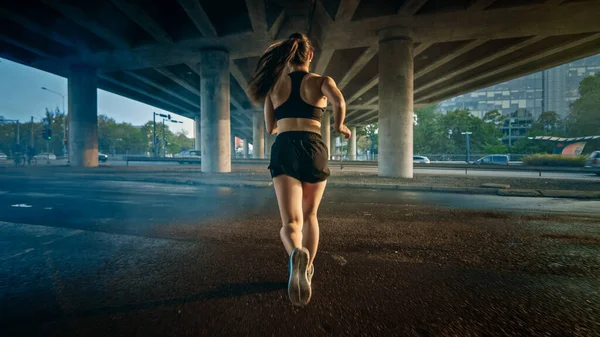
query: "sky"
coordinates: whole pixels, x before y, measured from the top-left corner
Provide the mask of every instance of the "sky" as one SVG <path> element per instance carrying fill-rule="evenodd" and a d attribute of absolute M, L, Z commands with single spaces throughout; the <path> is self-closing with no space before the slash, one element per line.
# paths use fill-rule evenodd
<path fill-rule="evenodd" d="M 7 119 L 17 119 L 21 121 L 29 121 L 33 115 L 35 121 L 40 121 L 44 115 L 46 108 L 53 109 L 57 107 L 62 110 L 62 99 L 59 95 L 40 89 L 44 87 L 65 95 L 65 108 L 68 113 L 67 79 L 59 76 L 1 58 L 0 59 L 0 115 Z M 135 125 L 141 125 L 153 119 L 152 112 L 163 113 L 170 113 L 173 119 L 182 120 L 183 124 L 170 124 L 171 131 L 176 132 L 183 130 L 187 131 L 188 137 L 193 138 L 194 120 L 145 104 L 98 89 L 98 113 L 112 118 L 119 122 L 126 122 Z"/>

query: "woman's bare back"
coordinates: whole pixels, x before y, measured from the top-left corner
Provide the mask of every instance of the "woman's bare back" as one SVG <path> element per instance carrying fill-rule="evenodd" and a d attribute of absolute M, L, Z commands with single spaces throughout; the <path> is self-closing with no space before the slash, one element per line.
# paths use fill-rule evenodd
<path fill-rule="evenodd" d="M 303 78 L 300 88 L 300 95 L 303 101 L 311 105 L 318 107 L 327 107 L 327 99 L 322 93 L 321 88 L 324 78 L 316 74 L 310 73 Z M 285 118 L 277 121 L 278 132 L 293 131 L 308 131 L 320 133 L 320 122 L 315 120 L 304 118 Z M 286 102 L 290 96 L 292 83 L 289 74 L 285 72 L 271 90 L 270 97 L 274 110 Z"/>

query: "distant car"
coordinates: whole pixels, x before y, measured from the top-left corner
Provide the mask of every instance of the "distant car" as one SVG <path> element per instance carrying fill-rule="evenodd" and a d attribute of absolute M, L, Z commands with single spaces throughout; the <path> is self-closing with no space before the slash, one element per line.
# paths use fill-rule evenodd
<path fill-rule="evenodd" d="M 51 160 L 56 160 L 57 158 L 55 154 L 51 153 L 40 153 L 34 156 L 37 160 L 42 160 L 46 159 Z"/>
<path fill-rule="evenodd" d="M 600 151 L 595 151 L 590 154 L 586 161 L 585 168 L 590 169 L 595 169 L 595 173 L 600 176 Z"/>
<path fill-rule="evenodd" d="M 2 152 L 0 152 L 0 160 L 7 160 L 8 158 L 6 154 Z"/>
<path fill-rule="evenodd" d="M 179 153 L 174 155 L 174 158 L 178 158 L 180 164 L 187 164 L 185 163 L 194 164 L 198 164 L 200 159 L 201 159 L 201 151 L 199 150 L 184 150 Z"/>
<path fill-rule="evenodd" d="M 428 158 L 424 156 L 413 156 L 413 163 L 418 164 L 429 164 L 430 162 L 429 158 Z"/>
<path fill-rule="evenodd" d="M 174 155 L 175 158 L 201 158 L 201 151 L 199 150 L 184 150 L 179 153 Z"/>
<path fill-rule="evenodd" d="M 108 155 L 100 153 L 98 155 L 98 160 L 101 162 L 106 162 L 108 159 Z"/>
<path fill-rule="evenodd" d="M 482 165 L 498 165 L 509 166 L 509 156 L 507 155 L 489 155 L 484 157 L 483 157 L 471 163 L 471 164 Z"/>

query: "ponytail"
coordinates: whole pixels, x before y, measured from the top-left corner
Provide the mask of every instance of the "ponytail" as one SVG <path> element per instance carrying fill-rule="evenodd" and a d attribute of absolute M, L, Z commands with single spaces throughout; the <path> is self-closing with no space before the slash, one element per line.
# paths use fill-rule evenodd
<path fill-rule="evenodd" d="M 268 93 L 284 71 L 285 67 L 290 63 L 296 63 L 301 64 L 308 61 L 308 50 L 313 51 L 309 41 L 303 34 L 295 33 L 289 39 L 272 44 L 264 53 L 259 60 L 255 71 L 253 77 L 248 84 L 250 99 L 257 104 L 263 104 Z"/>

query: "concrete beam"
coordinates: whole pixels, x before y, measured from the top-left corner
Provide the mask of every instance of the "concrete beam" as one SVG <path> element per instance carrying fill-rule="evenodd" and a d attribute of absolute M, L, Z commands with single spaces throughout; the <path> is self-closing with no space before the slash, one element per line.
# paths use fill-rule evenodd
<path fill-rule="evenodd" d="M 138 87 L 129 84 L 123 81 L 117 80 L 106 74 L 100 74 L 98 77 L 108 82 L 112 83 L 116 85 L 136 92 L 142 95 L 147 96 L 153 99 L 161 102 L 177 109 L 166 109 L 174 112 L 177 111 L 183 111 L 189 114 L 198 113 L 189 107 L 186 107 L 170 101 L 147 91 Z"/>
<path fill-rule="evenodd" d="M 445 93 L 451 92 L 482 80 L 508 71 L 529 63 L 566 50 L 595 41 L 599 41 L 598 48 L 600 52 L 600 33 L 596 33 L 585 37 L 580 38 L 568 43 L 563 43 L 557 46 L 548 47 L 531 56 L 522 58 L 512 63 L 494 69 L 476 76 L 474 76 L 465 81 L 449 85 L 440 90 L 418 96 L 418 102 L 426 102 L 433 97 L 440 96 L 444 96 Z"/>
<path fill-rule="evenodd" d="M 555 36 L 600 31 L 600 2 L 584 2 L 580 3 L 568 3 L 561 6 L 544 6 L 503 8 L 476 12 L 456 12 L 438 13 L 415 16 L 405 14 L 385 16 L 350 22 L 342 23 L 334 22 L 328 29 L 326 40 L 329 48 L 338 49 L 370 46 L 375 44 L 377 32 L 386 27 L 399 26 L 412 27 L 415 42 L 444 42 L 480 39 L 499 39 L 538 35 Z M 532 16 L 544 20 L 531 20 Z"/>
<path fill-rule="evenodd" d="M 172 37 L 159 25 L 141 8 L 137 5 L 131 2 L 131 0 L 111 0 L 111 2 L 129 18 L 142 28 L 152 37 L 159 42 L 172 43 L 173 41 Z"/>
<path fill-rule="evenodd" d="M 326 49 L 321 50 L 316 66 L 315 71 L 318 74 L 323 74 L 325 71 L 332 57 L 335 50 L 330 48 L 326 48 Z"/>
<path fill-rule="evenodd" d="M 483 88 L 541 71 L 590 56 L 596 55 L 600 53 L 599 40 L 563 51 L 557 55 L 550 55 L 540 62 L 533 61 L 520 67 L 498 75 L 483 79 L 475 83 L 459 88 L 454 91 L 444 93 L 443 96 L 438 96 L 424 100 L 416 97 L 415 98 L 420 106 L 426 106 L 453 97 L 474 91 L 480 88 Z"/>
<path fill-rule="evenodd" d="M 149 85 L 161 91 L 190 105 L 196 108 L 200 109 L 199 98 L 195 101 L 189 99 L 189 98 L 185 97 L 170 89 L 152 80 L 143 76 L 137 74 L 131 71 L 126 71 L 125 73 L 135 79 L 139 81 Z"/>
<path fill-rule="evenodd" d="M 182 79 L 171 71 L 165 68 L 155 68 L 154 70 L 159 73 L 168 78 L 179 85 L 183 87 L 194 94 L 200 97 L 200 93 L 199 89 L 194 86 L 186 81 Z"/>
<path fill-rule="evenodd" d="M 378 116 L 378 109 L 373 109 L 360 116 L 357 117 L 350 121 L 348 121 L 348 123 L 358 125 L 360 125 L 366 122 L 366 121 Z"/>
<path fill-rule="evenodd" d="M 269 37 L 274 40 L 278 36 L 283 24 L 285 20 L 285 11 L 282 10 L 276 19 L 271 27 L 268 32 Z"/>
<path fill-rule="evenodd" d="M 361 0 L 341 0 L 335 17 L 335 21 L 340 22 L 346 22 L 350 21 L 356 10 Z"/>
<path fill-rule="evenodd" d="M 342 79 L 337 85 L 340 90 L 343 90 L 346 86 L 364 67 L 378 52 L 378 46 L 376 45 L 370 47 L 362 53 L 360 57 L 356 60 Z"/>
<path fill-rule="evenodd" d="M 40 25 L 39 24 L 24 17 L 17 13 L 4 8 L 0 8 L 0 17 L 6 20 L 10 20 L 26 29 L 31 31 L 44 37 L 50 40 L 58 43 L 64 46 L 73 48 L 78 49 L 83 46 L 80 44 L 73 42 L 71 38 L 62 35 L 58 33 Z"/>
<path fill-rule="evenodd" d="M 587 46 L 587 50 L 578 50 L 575 52 L 560 56 L 552 61 L 531 66 L 520 67 L 515 71 L 499 75 L 499 76 L 487 78 L 471 85 L 462 87 L 452 92 L 446 92 L 443 96 L 439 96 L 425 100 L 415 98 L 418 102 L 417 106 L 426 106 L 453 97 L 474 91 L 480 88 L 484 88 L 516 78 L 524 76 L 551 68 L 583 58 L 596 55 L 600 52 L 597 42 L 595 45 L 591 44 Z"/>
<path fill-rule="evenodd" d="M 266 33 L 267 31 L 267 24 L 265 8 L 265 0 L 246 0 L 246 4 L 248 11 L 253 30 L 253 31 L 257 32 Z"/>
<path fill-rule="evenodd" d="M 434 44 L 430 42 L 421 42 L 418 46 L 414 48 L 413 53 L 413 57 L 415 57 L 417 56 Z"/>
<path fill-rule="evenodd" d="M 197 0 L 177 0 L 181 6 L 187 14 L 198 29 L 204 36 L 209 37 L 216 37 L 217 33 L 208 16 L 200 4 Z"/>
<path fill-rule="evenodd" d="M 473 1 L 467 8 L 467 11 L 481 11 L 493 4 L 493 3 L 497 1 L 498 0 L 475 0 L 477 1 Z"/>
<path fill-rule="evenodd" d="M 470 42 L 447 54 L 441 58 L 437 60 L 416 72 L 414 78 L 416 80 L 421 77 L 457 58 L 465 54 L 488 41 L 484 39 L 479 39 Z"/>
<path fill-rule="evenodd" d="M 368 82 L 352 96 L 345 102 L 348 104 L 357 99 L 374 86 L 378 84 L 379 77 L 377 76 Z M 432 45 L 432 43 L 423 42 L 413 51 L 413 57 L 416 57 Z M 378 95 L 369 101 L 364 104 L 369 105 L 373 103 L 378 100 Z M 352 114 L 357 111 L 351 111 L 351 115 Z M 374 47 L 377 49 L 379 47 Z"/>
<path fill-rule="evenodd" d="M 4 42 L 32 53 L 42 57 L 51 58 L 55 57 L 38 48 L 29 45 L 20 41 L 15 40 L 5 35 L 0 35 L 0 41 Z"/>
<path fill-rule="evenodd" d="M 400 14 L 406 14 L 413 15 L 417 13 L 425 4 L 428 0 L 406 0 L 404 4 L 401 7 L 398 12 Z"/>
<path fill-rule="evenodd" d="M 370 80 L 360 89 L 353 95 L 351 97 L 346 100 L 346 104 L 349 105 L 356 100 L 361 96 L 379 83 L 379 75 L 376 75 L 375 77 Z"/>
<path fill-rule="evenodd" d="M 93 19 L 89 17 L 80 9 L 59 1 L 49 0 L 41 0 L 41 2 L 60 13 L 62 15 L 78 24 L 80 26 L 118 48 L 125 49 L 129 48 L 130 46 L 129 42 L 93 20 Z"/>
<path fill-rule="evenodd" d="M 504 49 L 491 54 L 474 62 L 470 63 L 462 68 L 456 70 L 438 77 L 431 81 L 418 87 L 416 87 L 415 94 L 421 93 L 434 86 L 449 80 L 459 75 L 476 68 L 482 65 L 493 61 L 499 58 L 538 42 L 546 38 L 543 36 L 535 36 Z"/>

